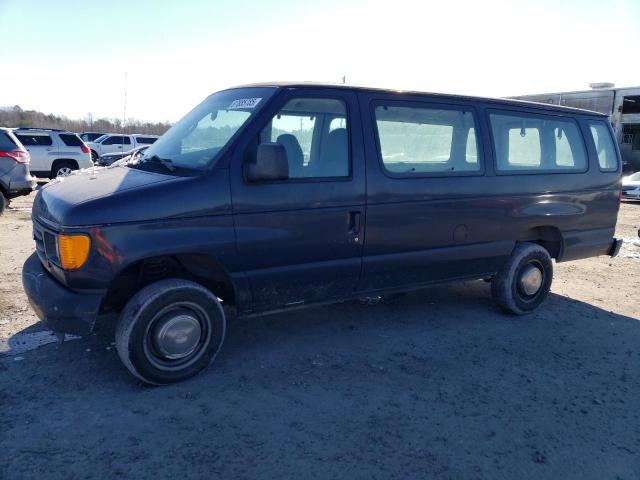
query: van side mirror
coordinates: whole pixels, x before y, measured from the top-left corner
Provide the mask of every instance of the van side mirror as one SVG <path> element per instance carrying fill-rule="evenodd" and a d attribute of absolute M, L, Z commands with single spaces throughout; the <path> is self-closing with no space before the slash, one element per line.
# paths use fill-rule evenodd
<path fill-rule="evenodd" d="M 285 180 L 289 178 L 289 169 L 286 151 L 283 145 L 276 143 L 263 143 L 258 145 L 257 152 L 255 159 L 249 161 L 244 164 L 244 175 L 247 181 L 254 183 L 268 181 L 281 180 Z"/>

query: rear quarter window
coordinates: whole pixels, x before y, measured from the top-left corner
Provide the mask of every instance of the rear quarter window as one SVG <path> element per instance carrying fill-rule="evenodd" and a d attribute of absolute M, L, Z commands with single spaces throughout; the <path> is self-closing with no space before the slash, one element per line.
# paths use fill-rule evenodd
<path fill-rule="evenodd" d="M 616 150 L 610 130 L 605 122 L 599 121 L 590 121 L 589 124 L 590 130 L 598 157 L 599 168 L 603 171 L 617 171 L 618 167 L 618 159 Z"/>
<path fill-rule="evenodd" d="M 9 151 L 16 150 L 18 147 L 10 137 L 4 132 L 0 131 L 0 151 L 4 152 Z"/>
<path fill-rule="evenodd" d="M 584 172 L 587 168 L 587 157 L 583 137 L 575 119 L 549 115 L 531 114 L 524 112 L 494 112 L 489 114 L 495 150 L 496 167 L 499 172 L 514 173 L 541 173 Z"/>
<path fill-rule="evenodd" d="M 75 146 L 79 147 L 83 146 L 83 142 L 82 141 L 77 135 L 73 134 L 60 134 L 60 137 L 63 142 L 66 146 Z"/>

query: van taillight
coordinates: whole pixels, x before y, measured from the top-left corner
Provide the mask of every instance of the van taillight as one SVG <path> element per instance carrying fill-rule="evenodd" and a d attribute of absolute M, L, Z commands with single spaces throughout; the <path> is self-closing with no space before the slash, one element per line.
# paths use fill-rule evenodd
<path fill-rule="evenodd" d="M 90 151 L 89 147 L 85 144 L 84 143 L 81 147 L 81 151 L 84 153 L 90 153 Z"/>
<path fill-rule="evenodd" d="M 0 157 L 7 157 L 11 158 L 17 162 L 26 164 L 30 162 L 30 155 L 26 152 L 19 150 L 15 150 L 13 151 L 0 151 Z"/>

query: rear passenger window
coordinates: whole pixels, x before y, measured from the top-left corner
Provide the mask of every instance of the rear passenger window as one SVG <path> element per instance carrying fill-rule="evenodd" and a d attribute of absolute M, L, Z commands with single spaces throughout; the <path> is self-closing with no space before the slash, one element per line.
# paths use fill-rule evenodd
<path fill-rule="evenodd" d="M 581 133 L 576 123 L 571 120 L 556 117 L 515 113 L 491 113 L 490 119 L 495 148 L 497 171 L 510 172 L 522 172 L 585 171 L 587 166 L 587 158 Z"/>
<path fill-rule="evenodd" d="M 474 117 L 472 112 L 453 109 L 383 105 L 375 107 L 375 116 L 380 148 L 380 154 L 385 169 L 392 174 L 450 174 L 480 171 Z"/>
<path fill-rule="evenodd" d="M 14 132 L 16 136 L 24 146 L 52 146 L 52 140 L 49 134 L 37 132 L 31 133 Z"/>
<path fill-rule="evenodd" d="M 77 135 L 73 134 L 60 134 L 60 137 L 66 146 L 79 146 L 79 147 L 83 146 L 83 142 L 82 141 Z"/>
<path fill-rule="evenodd" d="M 618 163 L 616 151 L 610 131 L 607 125 L 602 122 L 589 122 L 591 132 L 597 153 L 599 165 L 600 169 L 604 171 L 616 171 L 618 168 Z"/>
<path fill-rule="evenodd" d="M 348 124 L 345 105 L 341 100 L 317 98 L 296 98 L 287 102 L 262 131 L 260 135 L 260 142 L 279 142 L 285 149 L 289 166 L 289 178 L 312 178 L 347 177 L 350 173 Z"/>
<path fill-rule="evenodd" d="M 138 143 L 143 144 L 153 144 L 157 139 L 158 138 L 152 137 L 137 137 L 136 140 Z"/>
<path fill-rule="evenodd" d="M 131 142 L 129 137 L 123 136 L 113 136 L 108 138 L 103 142 L 103 145 L 119 145 L 124 144 L 129 145 Z"/>

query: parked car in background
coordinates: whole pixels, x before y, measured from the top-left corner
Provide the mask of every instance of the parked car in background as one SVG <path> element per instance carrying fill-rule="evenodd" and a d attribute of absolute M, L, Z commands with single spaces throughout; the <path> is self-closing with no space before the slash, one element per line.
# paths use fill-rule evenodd
<path fill-rule="evenodd" d="M 640 172 L 636 172 L 631 175 L 624 177 L 622 183 L 622 197 L 625 199 L 633 199 L 640 200 Z"/>
<path fill-rule="evenodd" d="M 23 195 L 29 195 L 36 186 L 36 180 L 31 176 L 29 168 L 30 156 L 26 149 L 16 137 L 10 129 L 4 128 L 0 128 L 0 214 L 2 214 L 10 199 Z"/>
<path fill-rule="evenodd" d="M 106 135 L 104 133 L 94 132 L 83 132 L 78 136 L 86 143 L 91 142 L 104 135 Z"/>
<path fill-rule="evenodd" d="M 102 166 L 108 166 L 112 164 L 117 161 L 129 156 L 132 156 L 141 152 L 145 151 L 150 146 L 146 145 L 147 146 L 141 146 L 125 152 L 118 152 L 101 155 L 96 162 L 97 165 Z"/>
<path fill-rule="evenodd" d="M 51 178 L 67 175 L 72 171 L 93 166 L 89 149 L 77 134 L 68 131 L 62 130 L 31 128 L 19 128 L 14 130 L 15 135 L 29 152 L 31 160 L 30 169 L 32 174 L 38 177 Z"/>
<path fill-rule="evenodd" d="M 130 372 L 147 383 L 164 384 L 190 377 L 213 362 L 222 344 L 226 329 L 224 305 L 233 306 L 240 316 L 408 290 L 456 280 L 491 279 L 491 293 L 498 307 L 515 315 L 533 312 L 549 296 L 554 263 L 602 255 L 617 256 L 623 240 L 613 238 L 620 204 L 621 160 L 607 116 L 577 109 L 526 102 L 360 88 L 285 83 L 234 88 L 212 94 L 177 123 L 136 161 L 88 175 L 76 175 L 40 190 L 32 206 L 35 251 L 23 266 L 23 285 L 36 314 L 54 331 L 84 335 L 92 332 L 98 318 L 109 321 L 120 312 L 115 341 L 119 357 Z"/>
<path fill-rule="evenodd" d="M 148 135 L 134 134 L 130 135 L 116 134 L 106 134 L 93 141 L 88 143 L 93 160 L 96 161 L 100 156 L 108 153 L 121 152 L 125 152 L 141 146 L 153 144 L 160 136 L 154 135 Z"/>

